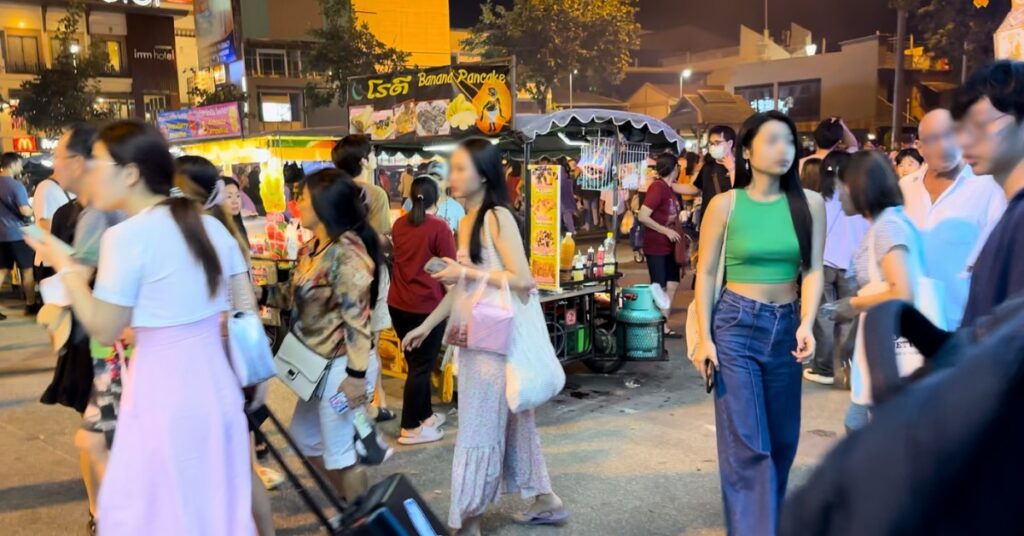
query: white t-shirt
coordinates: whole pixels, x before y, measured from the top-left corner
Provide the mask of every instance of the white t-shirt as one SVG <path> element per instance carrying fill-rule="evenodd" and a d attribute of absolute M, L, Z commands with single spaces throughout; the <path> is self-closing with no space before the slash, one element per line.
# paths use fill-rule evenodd
<path fill-rule="evenodd" d="M 923 181 L 927 169 L 925 165 L 920 170 L 901 179 L 900 186 L 904 197 L 906 214 L 922 234 L 926 269 L 930 277 L 942 281 L 945 285 L 947 321 L 949 327 L 954 328 L 959 326 L 968 299 L 970 280 L 969 271 L 992 230 L 999 221 L 1007 205 L 1004 191 L 991 176 L 976 176 L 969 166 L 965 166 L 961 173 L 933 204 Z"/>
<path fill-rule="evenodd" d="M 112 304 L 133 308 L 131 327 L 163 327 L 183 325 L 201 320 L 229 309 L 227 277 L 247 272 L 248 268 L 238 243 L 221 223 L 211 216 L 203 215 L 205 230 L 219 257 L 224 278 L 215 296 L 209 296 L 204 268 L 189 250 L 185 240 L 167 207 L 159 206 L 142 212 L 108 229 L 102 238 L 94 294 L 96 298 Z"/>
<path fill-rule="evenodd" d="M 848 216 L 843 212 L 838 192 L 831 199 L 825 202 L 826 222 L 826 236 L 823 254 L 825 265 L 835 269 L 848 270 L 855 251 L 863 240 L 870 226 L 868 222 L 860 215 Z"/>
<path fill-rule="evenodd" d="M 62 206 L 68 203 L 74 196 L 66 192 L 55 180 L 49 179 L 45 179 L 37 185 L 32 201 L 33 214 L 36 221 L 43 220 L 51 220 L 55 212 Z"/>
<path fill-rule="evenodd" d="M 614 190 L 603 190 L 600 194 L 600 198 L 602 202 L 604 215 L 622 215 L 625 211 L 626 200 L 628 196 L 628 192 L 620 188 L 617 193 L 617 198 L 613 197 Z M 617 203 L 613 202 L 613 199 L 618 202 Z"/>

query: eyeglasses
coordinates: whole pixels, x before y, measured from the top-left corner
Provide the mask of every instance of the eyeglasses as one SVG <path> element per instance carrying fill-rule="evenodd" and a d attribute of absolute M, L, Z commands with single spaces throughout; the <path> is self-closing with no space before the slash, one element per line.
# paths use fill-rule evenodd
<path fill-rule="evenodd" d="M 975 141 L 982 137 L 986 137 L 996 133 L 989 131 L 989 125 L 1006 117 L 1014 117 L 1009 114 L 1003 113 L 983 121 L 977 121 L 965 120 L 957 123 L 955 127 L 956 136 L 970 142 Z"/>

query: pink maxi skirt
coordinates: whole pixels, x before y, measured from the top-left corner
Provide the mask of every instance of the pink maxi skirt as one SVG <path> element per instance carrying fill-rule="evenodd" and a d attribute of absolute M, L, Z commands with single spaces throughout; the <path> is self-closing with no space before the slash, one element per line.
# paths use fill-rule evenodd
<path fill-rule="evenodd" d="M 103 536 L 249 536 L 255 534 L 251 505 L 251 476 L 249 442 L 242 394 L 223 349 L 218 315 L 194 323 L 173 327 L 136 329 L 136 347 L 125 378 L 118 422 L 107 473 L 101 487 L 98 505 L 99 534 Z"/>

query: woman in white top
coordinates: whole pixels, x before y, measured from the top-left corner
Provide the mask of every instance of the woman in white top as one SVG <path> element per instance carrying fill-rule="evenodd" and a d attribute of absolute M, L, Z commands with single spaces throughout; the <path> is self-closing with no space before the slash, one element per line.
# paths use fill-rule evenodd
<path fill-rule="evenodd" d="M 106 476 L 99 494 L 99 532 L 106 536 L 135 535 L 253 535 L 255 531 L 251 509 L 251 472 L 243 394 L 225 355 L 221 328 L 223 314 L 230 309 L 229 295 L 235 309 L 255 310 L 255 301 L 244 260 L 234 237 L 214 218 L 202 215 L 200 206 L 184 197 L 168 198 L 175 167 L 164 137 L 153 126 L 137 121 L 116 121 L 99 132 L 88 174 L 95 207 L 101 210 L 122 210 L 131 217 L 106 231 L 102 239 L 94 291 L 78 265 L 48 238 L 32 245 L 59 272 L 71 298 L 73 310 L 91 336 L 105 343 L 112 343 L 129 325 L 135 331 L 136 349 L 126 374 L 117 430 Z"/>

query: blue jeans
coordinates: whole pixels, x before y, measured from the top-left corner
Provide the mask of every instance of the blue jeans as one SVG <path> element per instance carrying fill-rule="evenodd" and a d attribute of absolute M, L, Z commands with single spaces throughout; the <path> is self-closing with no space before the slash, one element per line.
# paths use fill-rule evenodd
<path fill-rule="evenodd" d="M 797 302 L 784 305 L 774 305 L 758 302 L 725 289 L 713 315 L 713 333 L 719 364 L 715 380 L 715 399 L 717 444 L 726 523 L 729 536 L 770 536 L 776 533 L 779 514 L 786 490 L 789 472 L 794 460 L 799 439 L 801 400 L 801 366 L 791 353 L 796 347 L 795 333 L 799 323 L 799 307 Z"/>

